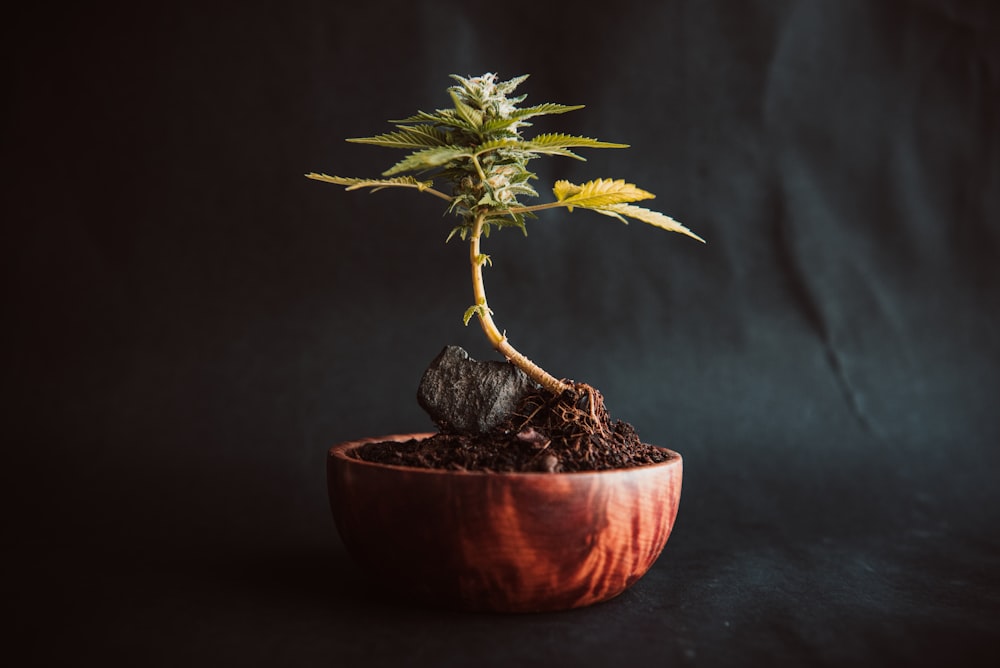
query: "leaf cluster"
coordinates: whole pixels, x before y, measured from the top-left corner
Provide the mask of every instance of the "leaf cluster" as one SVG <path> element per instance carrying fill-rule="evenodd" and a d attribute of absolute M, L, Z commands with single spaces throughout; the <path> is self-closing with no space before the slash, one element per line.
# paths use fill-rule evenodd
<path fill-rule="evenodd" d="M 374 136 L 347 140 L 351 142 L 407 150 L 407 155 L 386 169 L 378 179 L 333 177 L 322 174 L 307 174 L 311 178 L 346 186 L 348 190 L 366 188 L 407 187 L 432 194 L 450 202 L 447 211 L 458 215 L 461 221 L 449 234 L 466 239 L 477 219 L 481 220 L 483 232 L 488 237 L 491 227 L 516 227 L 525 232 L 525 221 L 539 210 L 558 207 L 586 209 L 624 221 L 631 218 L 702 240 L 666 215 L 630 204 L 655 196 L 621 180 L 601 179 L 578 185 L 559 180 L 553 190 L 556 201 L 527 207 L 520 198 L 539 196 L 531 182 L 538 177 L 527 168 L 530 161 L 540 156 L 555 155 L 584 160 L 576 151 L 582 148 L 627 148 L 626 144 L 605 142 L 593 138 L 559 133 L 547 133 L 528 138 L 522 137 L 522 130 L 531 126 L 530 118 L 576 111 L 584 106 L 547 103 L 520 108 L 525 96 L 512 96 L 516 88 L 527 79 L 527 74 L 502 82 L 492 72 L 476 77 L 451 76 L 456 83 L 447 89 L 452 106 L 391 121 L 394 130 Z M 435 179 L 448 185 L 446 192 L 435 186 Z"/>

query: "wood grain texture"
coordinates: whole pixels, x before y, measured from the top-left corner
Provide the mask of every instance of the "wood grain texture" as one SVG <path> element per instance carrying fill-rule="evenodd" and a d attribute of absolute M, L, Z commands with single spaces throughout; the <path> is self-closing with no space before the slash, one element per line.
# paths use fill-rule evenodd
<path fill-rule="evenodd" d="M 463 609 L 515 612 L 548 611 L 574 608 L 610 599 L 628 588 L 647 571 L 665 546 L 677 514 L 682 478 L 682 458 L 674 451 L 667 462 L 636 468 L 582 473 L 488 473 L 440 471 L 374 464 L 350 458 L 344 453 L 370 440 L 403 440 L 426 437 L 430 434 L 405 434 L 344 443 L 331 448 L 328 459 L 328 489 L 335 522 L 348 551 L 371 576 L 394 591 L 436 604 Z"/>

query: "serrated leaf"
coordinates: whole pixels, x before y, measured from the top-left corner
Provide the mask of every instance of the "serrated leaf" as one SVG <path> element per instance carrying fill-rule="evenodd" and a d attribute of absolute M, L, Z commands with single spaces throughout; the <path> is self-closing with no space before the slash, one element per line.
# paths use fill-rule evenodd
<path fill-rule="evenodd" d="M 627 216 L 668 231 L 684 234 L 704 243 L 705 240 L 674 219 L 659 212 L 627 204 L 615 204 L 593 209 L 600 213 L 606 213 L 619 216 Z"/>
<path fill-rule="evenodd" d="M 483 112 L 472 107 L 462 101 L 454 90 L 448 90 L 453 102 L 456 114 L 467 124 L 471 130 L 479 130 L 483 124 Z"/>
<path fill-rule="evenodd" d="M 490 140 L 475 147 L 474 151 L 479 155 L 489 151 L 502 149 L 517 150 L 529 153 L 548 155 L 560 155 L 581 160 L 584 159 L 569 149 L 573 148 L 628 148 L 627 144 L 605 142 L 591 138 L 555 133 L 540 135 L 530 140 L 522 140 L 514 138 L 503 138 Z"/>
<path fill-rule="evenodd" d="M 495 225 L 499 228 L 514 227 L 519 228 L 526 237 L 527 233 L 524 214 L 508 214 L 508 217 L 498 217 L 496 216 L 488 218 L 484 221 L 484 227 L 491 225 Z"/>
<path fill-rule="evenodd" d="M 471 230 L 471 225 L 467 224 L 462 224 L 453 228 L 448 235 L 445 241 L 447 244 L 457 233 L 464 242 L 467 238 L 468 234 Z"/>
<path fill-rule="evenodd" d="M 355 190 L 368 187 L 373 187 L 373 191 L 388 187 L 409 187 L 423 190 L 432 186 L 432 181 L 421 181 L 409 176 L 382 179 L 348 178 L 316 173 L 309 173 L 304 176 L 311 179 L 346 186 L 346 190 Z"/>
<path fill-rule="evenodd" d="M 512 92 L 531 75 L 524 74 L 503 82 L 497 82 L 496 85 L 497 90 L 506 95 L 508 95 Z"/>
<path fill-rule="evenodd" d="M 566 148 L 558 147 L 541 147 L 535 148 L 529 147 L 528 151 L 533 154 L 540 155 L 547 155 L 567 157 L 585 162 L 587 159 Z"/>
<path fill-rule="evenodd" d="M 523 158 L 529 159 L 535 156 L 530 154 L 559 155 L 585 160 L 566 148 L 554 146 L 535 145 L 531 142 L 512 138 L 502 138 L 488 141 L 477 146 L 473 149 L 477 155 L 496 150 L 505 150 L 515 152 L 520 151 Z"/>
<path fill-rule="evenodd" d="M 455 109 L 437 109 L 433 114 L 421 111 L 407 118 L 388 121 L 398 126 L 425 125 L 431 127 L 443 127 L 466 131 L 474 134 L 480 132 L 479 128 L 458 115 Z"/>
<path fill-rule="evenodd" d="M 423 126 L 407 127 L 401 126 L 400 130 L 371 137 L 346 139 L 347 142 L 383 146 L 393 148 L 421 148 L 443 146 L 449 145 L 449 137 L 447 133 L 431 126 Z"/>
<path fill-rule="evenodd" d="M 531 186 L 526 183 L 523 182 L 519 183 L 512 183 L 504 189 L 515 195 L 525 195 L 533 197 L 538 197 L 537 191 Z"/>
<path fill-rule="evenodd" d="M 535 137 L 525 142 L 533 146 L 550 147 L 579 148 L 583 147 L 592 148 L 628 148 L 629 144 L 616 143 L 601 141 L 593 138 L 557 133 L 547 133 Z"/>
<path fill-rule="evenodd" d="M 415 114 L 403 119 L 389 120 L 390 123 L 401 125 L 424 124 L 440 124 L 449 122 L 449 118 L 443 114 L 442 110 L 437 110 L 434 114 L 422 111 L 419 111 Z"/>
<path fill-rule="evenodd" d="M 389 169 L 383 172 L 383 176 L 391 176 L 402 172 L 423 170 L 441 166 L 462 157 L 471 157 L 472 153 L 469 149 L 456 146 L 446 146 L 429 148 L 412 153 Z"/>
<path fill-rule="evenodd" d="M 555 133 L 540 135 L 518 145 L 521 149 L 535 154 L 552 155 L 558 155 L 581 160 L 586 160 L 569 149 L 574 148 L 628 148 L 628 144 L 605 142 L 591 138 Z"/>
<path fill-rule="evenodd" d="M 543 115 L 560 114 L 584 108 L 584 105 L 565 105 L 553 103 L 544 103 L 535 106 L 517 109 L 510 113 L 507 117 L 491 119 L 484 124 L 482 129 L 485 133 L 489 133 L 506 128 L 520 121 L 530 118 Z"/>
<path fill-rule="evenodd" d="M 482 143 L 474 147 L 473 150 L 477 156 L 487 152 L 503 148 L 518 148 L 524 143 L 519 140 L 511 138 L 501 138 L 499 139 L 493 139 Z"/>
<path fill-rule="evenodd" d="M 622 180 L 598 179 L 579 185 L 573 184 L 564 180 L 557 181 L 553 189 L 557 200 L 567 206 L 571 212 L 574 207 L 589 208 L 606 208 L 611 205 L 654 198 L 654 195 Z"/>

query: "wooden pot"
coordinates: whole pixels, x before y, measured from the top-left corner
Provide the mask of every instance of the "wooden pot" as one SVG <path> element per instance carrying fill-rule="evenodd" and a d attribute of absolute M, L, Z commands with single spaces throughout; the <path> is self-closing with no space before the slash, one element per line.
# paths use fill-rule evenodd
<path fill-rule="evenodd" d="M 431 434 L 404 434 L 342 443 L 328 451 L 328 493 L 336 525 L 348 551 L 375 581 L 398 593 L 453 608 L 505 612 L 554 611 L 590 605 L 618 595 L 646 573 L 663 548 L 671 532 L 678 509 L 682 475 L 682 456 L 667 449 L 669 461 L 634 468 L 592 472 L 560 473 L 491 473 L 436 470 L 368 463 L 348 456 L 350 451 L 370 441 L 403 441 Z"/>

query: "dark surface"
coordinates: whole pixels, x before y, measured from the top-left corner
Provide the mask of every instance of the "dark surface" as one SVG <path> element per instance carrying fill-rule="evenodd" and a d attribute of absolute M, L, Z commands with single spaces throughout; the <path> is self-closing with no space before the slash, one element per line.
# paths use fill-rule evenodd
<path fill-rule="evenodd" d="M 27 665 L 480 665 L 989 665 L 1000 656 L 1000 416 L 1000 22 L 994 2 L 761 2 L 614 3 L 602 11 L 575 6 L 517 5 L 525 19 L 460 3 L 410 3 L 395 13 L 384 3 L 267 2 L 6 10 L 1 45 L 7 70 L 3 108 L 5 431 L 4 599 L 15 618 L 4 652 L 28 651 Z M 521 235 L 502 231 L 487 241 L 490 304 L 515 345 L 551 372 L 598 386 L 614 416 L 637 425 L 645 440 L 676 449 L 685 456 L 684 492 L 675 533 L 649 575 L 615 602 L 568 614 L 519 617 L 456 614 L 399 605 L 360 580 L 333 530 L 324 493 L 325 450 L 335 441 L 429 428 L 413 396 L 423 367 L 448 342 L 490 359 L 482 333 L 460 325 L 471 298 L 463 245 L 442 243 L 451 226 L 436 200 L 409 192 L 351 193 L 301 177 L 307 171 L 373 176 L 401 154 L 341 141 L 384 131 L 387 119 L 446 104 L 447 73 L 533 73 L 523 87 L 531 102 L 586 103 L 588 108 L 536 126 L 633 144 L 629 151 L 590 152 L 588 162 L 538 161 L 541 189 L 556 179 L 624 178 L 658 194 L 654 204 L 709 240 L 707 244 L 582 212 L 546 214 Z"/>

